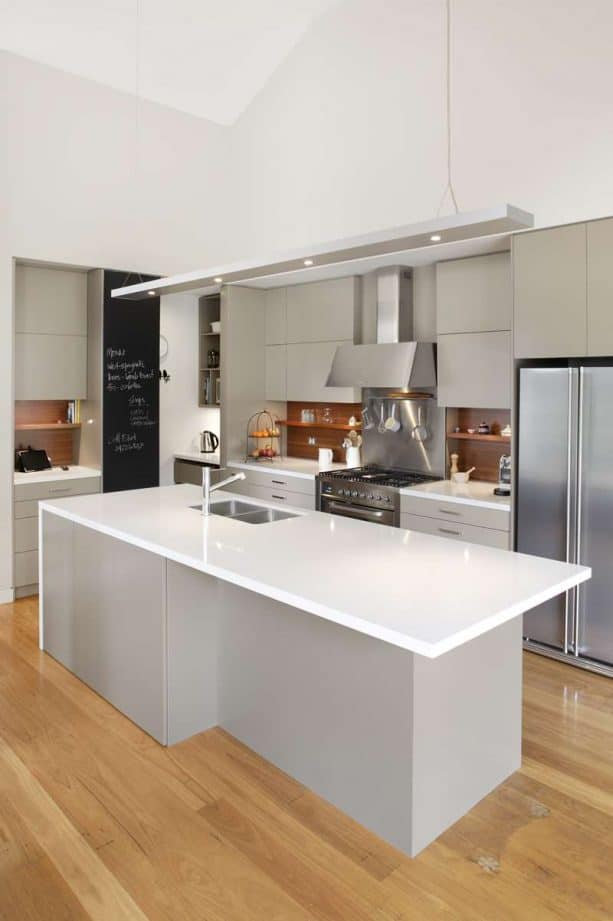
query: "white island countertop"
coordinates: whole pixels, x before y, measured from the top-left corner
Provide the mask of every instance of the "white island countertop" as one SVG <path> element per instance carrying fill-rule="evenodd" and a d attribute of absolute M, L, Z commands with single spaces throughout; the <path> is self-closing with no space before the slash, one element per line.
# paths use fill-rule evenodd
<path fill-rule="evenodd" d="M 215 515 L 205 518 L 190 506 L 200 502 L 200 488 L 186 484 L 159 488 L 78 497 L 42 502 L 40 508 L 177 562 L 407 650 L 433 658 L 459 646 L 589 578 L 590 568 L 562 563 L 397 528 L 389 527 L 295 508 L 296 517 L 257 526 Z M 215 502 L 232 495 L 218 491 Z M 253 505 L 266 504 L 250 498 Z"/>

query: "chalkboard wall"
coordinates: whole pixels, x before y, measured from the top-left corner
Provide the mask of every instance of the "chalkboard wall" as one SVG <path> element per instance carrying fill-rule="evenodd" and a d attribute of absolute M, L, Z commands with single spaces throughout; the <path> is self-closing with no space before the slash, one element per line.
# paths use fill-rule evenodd
<path fill-rule="evenodd" d="M 139 301 L 111 298 L 111 289 L 139 282 L 153 280 L 152 276 L 131 276 L 121 272 L 104 271 L 103 351 L 103 491 L 107 492 L 159 486 L 159 366 L 160 298 L 151 296 Z"/>

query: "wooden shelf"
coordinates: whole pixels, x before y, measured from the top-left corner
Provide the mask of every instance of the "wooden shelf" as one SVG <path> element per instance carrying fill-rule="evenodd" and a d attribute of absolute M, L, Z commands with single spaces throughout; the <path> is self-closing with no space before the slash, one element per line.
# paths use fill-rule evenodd
<path fill-rule="evenodd" d="M 211 332 L 203 331 L 199 334 L 202 336 L 215 336 L 219 337 L 220 336 L 220 332 Z"/>
<path fill-rule="evenodd" d="M 472 434 L 465 432 L 447 432 L 447 439 L 473 441 L 479 442 L 502 443 L 510 444 L 511 440 L 511 436 L 498 435 L 494 434 L 480 434 L 478 433 Z"/>
<path fill-rule="evenodd" d="M 300 428 L 316 428 L 340 431 L 352 431 L 361 429 L 361 423 L 359 422 L 354 425 L 343 424 L 339 423 L 307 422 L 286 420 L 278 420 L 277 424 L 281 426 Z"/>
<path fill-rule="evenodd" d="M 220 371 L 221 369 L 218 365 L 217 367 L 213 367 L 201 368 L 200 370 L 202 373 L 212 371 Z"/>
<path fill-rule="evenodd" d="M 66 430 L 73 430 L 81 428 L 81 423 L 39 423 L 15 424 L 15 431 L 40 431 L 47 430 L 51 431 Z"/>

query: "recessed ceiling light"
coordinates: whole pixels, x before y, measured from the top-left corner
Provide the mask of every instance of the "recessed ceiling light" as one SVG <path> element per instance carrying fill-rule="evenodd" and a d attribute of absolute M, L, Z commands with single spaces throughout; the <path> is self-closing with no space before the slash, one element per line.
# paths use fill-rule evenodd
<path fill-rule="evenodd" d="M 149 296 L 154 296 L 156 295 L 156 291 L 154 290 L 150 290 L 147 292 Z"/>
<path fill-rule="evenodd" d="M 313 260 L 311 259 L 305 259 L 304 261 L 304 265 L 307 266 L 312 266 L 313 264 Z"/>
<path fill-rule="evenodd" d="M 441 236 L 437 234 L 435 234 L 431 236 L 430 239 L 432 242 L 438 242 L 441 240 Z"/>
<path fill-rule="evenodd" d="M 214 279 L 215 283 L 220 284 L 222 283 L 223 279 L 222 277 L 215 277 Z"/>

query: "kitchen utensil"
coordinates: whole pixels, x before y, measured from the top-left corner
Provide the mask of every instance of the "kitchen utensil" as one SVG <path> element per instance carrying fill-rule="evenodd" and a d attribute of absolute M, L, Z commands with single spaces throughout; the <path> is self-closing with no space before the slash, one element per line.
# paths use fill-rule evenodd
<path fill-rule="evenodd" d="M 367 406 L 363 406 L 361 413 L 362 421 L 362 425 L 364 430 L 371 430 L 374 426 L 374 422 L 371 416 L 370 411 Z"/>
<path fill-rule="evenodd" d="M 318 457 L 319 469 L 326 469 L 332 464 L 333 458 L 333 453 L 332 449 L 328 448 L 319 448 Z"/>
<path fill-rule="evenodd" d="M 400 430 L 401 424 L 396 417 L 396 403 L 392 401 L 392 406 L 390 415 L 386 419 L 384 424 L 387 431 L 396 432 Z"/>
<path fill-rule="evenodd" d="M 357 446 L 349 445 L 346 449 L 346 463 L 347 467 L 352 468 L 361 466 L 361 455 L 360 448 Z"/>
<path fill-rule="evenodd" d="M 385 434 L 386 430 L 385 423 L 386 420 L 385 415 L 385 405 L 383 401 L 381 401 L 380 406 L 380 420 L 377 429 L 380 434 Z"/>
<path fill-rule="evenodd" d="M 205 430 L 200 433 L 200 449 L 201 453 L 212 453 L 216 451 L 219 445 L 219 439 L 216 434 L 209 430 Z"/>
<path fill-rule="evenodd" d="M 474 466 L 463 472 L 457 472 L 453 474 L 452 479 L 455 483 L 462 484 L 468 483 L 471 473 L 476 469 Z"/>
<path fill-rule="evenodd" d="M 450 477 L 459 472 L 458 467 L 458 463 L 459 455 L 456 453 L 452 453 L 450 456 L 451 465 L 450 463 Z"/>
<path fill-rule="evenodd" d="M 423 422 L 422 406 L 420 404 L 417 409 L 417 423 L 414 427 L 411 434 L 413 439 L 419 442 L 423 442 L 430 436 L 427 428 Z"/>
<path fill-rule="evenodd" d="M 478 433 L 481 434 L 489 434 L 490 432 L 490 426 L 484 421 L 483 421 L 479 424 L 478 429 Z"/>

